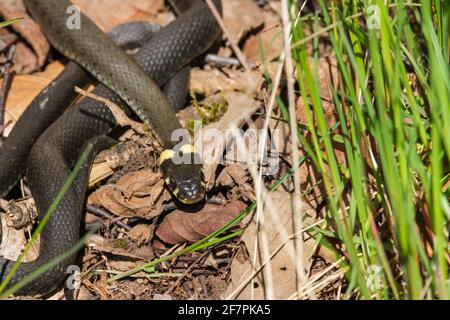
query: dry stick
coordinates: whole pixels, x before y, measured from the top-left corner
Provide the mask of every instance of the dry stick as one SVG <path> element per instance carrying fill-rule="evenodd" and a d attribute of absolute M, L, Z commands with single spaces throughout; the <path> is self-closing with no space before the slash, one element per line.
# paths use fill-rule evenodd
<path fill-rule="evenodd" d="M 105 210 L 98 208 L 92 205 L 87 204 L 86 207 L 87 211 L 100 217 L 108 219 L 112 219 L 114 218 L 112 214 L 111 214 Z M 132 227 L 125 223 L 121 221 L 113 221 L 113 223 L 114 223 L 120 227 L 124 228 L 126 231 L 130 231 L 132 228 Z"/>
<path fill-rule="evenodd" d="M 255 270 L 252 273 L 246 280 L 242 281 L 237 288 L 235 288 L 233 292 L 226 297 L 226 300 L 231 300 L 236 298 L 242 291 L 255 277 L 266 265 L 270 263 L 270 262 L 280 251 L 290 241 L 306 232 L 310 229 L 323 223 L 326 220 L 322 219 L 308 226 L 304 229 L 295 234 L 291 234 L 288 238 L 271 253 L 268 259 L 261 263 L 259 267 Z"/>
<path fill-rule="evenodd" d="M 0 137 L 1 137 L 4 131 L 8 126 L 12 124 L 13 121 L 11 119 L 9 120 L 4 124 L 1 124 L 0 127 Z"/>
<path fill-rule="evenodd" d="M 274 83 L 271 95 L 269 101 L 269 105 L 265 122 L 263 128 L 263 134 L 259 146 L 258 145 L 259 157 L 261 163 L 263 158 L 267 139 L 269 123 L 271 117 L 273 112 L 277 95 L 277 90 L 280 84 L 282 73 L 283 68 L 284 54 L 282 54 L 276 74 Z M 262 164 L 260 166 L 258 173 L 254 179 L 256 178 L 255 182 L 256 200 L 258 204 L 256 214 L 256 219 L 257 229 L 259 229 L 259 225 L 263 223 L 263 210 L 266 205 L 267 207 L 267 200 L 263 201 L 262 174 Z M 258 243 L 259 238 L 257 236 L 253 250 L 253 261 L 252 265 L 254 271 L 256 268 L 256 260 L 259 241 Z M 253 295 L 254 281 L 254 277 L 251 278 L 252 284 L 252 297 Z"/>
<path fill-rule="evenodd" d="M 5 107 L 7 98 L 14 74 L 14 72 L 11 72 L 12 62 L 13 57 L 15 52 L 15 47 L 14 45 L 8 50 L 7 63 L 5 64 L 4 71 L 4 76 L 1 90 L 0 101 L 0 126 L 4 125 Z"/>
<path fill-rule="evenodd" d="M 204 297 L 208 298 L 209 296 L 209 294 L 206 281 L 207 281 L 206 276 L 204 274 L 200 274 L 198 277 L 199 282 L 200 281 L 202 288 L 204 296 Z"/>
<path fill-rule="evenodd" d="M 169 294 L 181 281 L 198 263 L 202 259 L 208 254 L 210 253 L 210 250 L 207 250 L 189 266 L 183 274 L 183 275 L 178 278 L 175 282 L 168 290 L 163 293 L 165 294 Z"/>
<path fill-rule="evenodd" d="M 217 66 L 226 67 L 231 66 L 238 67 L 241 65 L 239 61 L 240 60 L 238 60 L 234 58 L 224 57 L 214 54 L 208 54 L 205 58 L 205 62 L 213 64 Z"/>
<path fill-rule="evenodd" d="M 233 51 L 236 55 L 236 56 L 246 71 L 251 71 L 251 69 L 247 63 L 245 58 L 242 52 L 237 45 L 235 40 L 227 29 L 221 16 L 214 4 L 213 4 L 211 0 L 206 0 L 206 2 L 213 15 L 214 16 L 225 35 L 228 40 Z"/>
<path fill-rule="evenodd" d="M 296 112 L 296 108 L 294 88 L 294 77 L 293 79 L 294 70 L 292 60 L 292 54 L 290 44 L 291 25 L 289 17 L 289 5 L 287 0 L 282 0 L 282 14 L 284 43 L 285 65 L 285 71 L 287 80 L 288 96 L 290 123 L 292 145 L 292 163 L 295 164 L 299 162 L 299 151 L 300 143 L 297 134 Z M 293 210 L 293 222 L 294 232 L 302 229 L 301 205 L 300 198 L 301 194 L 299 189 L 301 181 L 300 176 L 300 171 L 298 170 L 294 172 L 294 189 Z M 307 282 L 307 277 L 304 271 L 303 261 L 304 257 L 303 241 L 300 236 L 294 240 L 294 242 L 298 257 L 296 265 L 297 279 L 297 286 L 298 298 L 303 294 L 303 284 Z M 316 297 L 313 290 L 307 290 L 310 299 L 316 299 Z"/>
<path fill-rule="evenodd" d="M 279 62 L 271 94 L 269 101 L 269 103 L 266 120 L 265 120 L 263 128 L 263 134 L 259 146 L 259 158 L 262 161 L 264 154 L 266 144 L 268 128 L 269 128 L 269 122 L 274 108 L 277 95 L 277 90 L 280 84 L 285 58 L 285 52 L 283 51 L 280 56 Z M 256 182 L 255 187 L 257 195 L 257 203 L 259 203 L 257 209 L 256 218 L 258 226 L 262 222 L 260 217 L 262 217 L 262 211 L 265 204 L 263 200 L 263 196 L 261 191 L 262 179 L 262 167 L 261 165 L 257 179 L 254 178 Z M 256 255 L 258 244 L 258 238 L 255 242 L 253 266 L 255 270 L 256 260 Z M 294 23 L 295 27 L 298 23 L 300 18 L 300 14 L 306 4 L 307 1 L 305 1 L 302 6 L 296 19 Z M 289 34 L 289 42 L 292 36 Z M 253 282 L 252 285 L 253 288 Z"/>
<path fill-rule="evenodd" d="M 327 267 L 311 277 L 308 282 L 309 285 L 313 285 L 314 283 L 319 281 L 320 279 L 326 275 L 335 268 L 340 266 L 339 265 L 346 259 L 343 257 L 342 257 L 328 266 Z M 344 274 L 341 269 L 336 271 L 339 272 L 343 275 Z"/>
<path fill-rule="evenodd" d="M 99 96 L 80 88 L 75 86 L 74 90 L 78 93 L 85 97 L 93 99 L 103 103 L 107 107 L 109 108 L 114 117 L 116 121 L 117 125 L 124 127 L 125 126 L 129 126 L 138 133 L 143 135 L 147 135 L 148 133 L 146 129 L 146 125 L 142 123 L 133 120 L 128 117 L 125 113 L 118 105 L 107 99 L 103 97 Z"/>
<path fill-rule="evenodd" d="M 258 148 L 260 161 L 262 162 L 264 155 L 268 132 L 269 122 L 274 108 L 277 95 L 277 90 L 280 84 L 283 69 L 284 57 L 284 51 L 280 57 L 278 68 L 275 77 L 275 79 L 271 95 L 269 101 L 269 105 L 266 119 L 264 123 L 263 130 L 263 134 L 260 142 Z M 255 181 L 255 189 L 257 197 L 257 203 L 259 204 L 257 207 L 256 218 L 257 228 L 258 230 L 260 224 L 263 223 L 262 213 L 263 209 L 266 204 L 263 200 L 261 188 L 262 184 L 262 165 L 261 165 L 258 172 L 257 178 Z M 258 236 L 254 247 L 253 270 L 255 270 L 256 264 L 256 254 L 258 250 Z M 254 286 L 254 278 L 252 278 L 252 289 Z M 252 297 L 253 295 L 253 289 L 252 290 Z"/>
<path fill-rule="evenodd" d="M 278 231 L 280 236 L 283 241 L 289 241 L 290 237 L 286 228 L 281 222 L 278 215 L 279 210 L 275 209 L 268 191 L 263 184 L 260 184 L 257 190 L 261 195 L 261 199 L 257 207 L 264 206 L 268 213 L 266 218 L 262 213 L 258 216 L 256 221 L 258 228 L 261 228 L 261 239 L 257 233 L 255 243 L 259 240 L 264 241 L 265 237 L 266 228 L 270 227 Z M 235 140 L 240 153 L 244 153 L 245 142 L 241 135 L 236 134 L 238 128 L 232 123 L 231 130 L 232 135 Z M 265 282 L 265 285 L 271 285 L 272 274 L 266 271 L 271 268 L 269 263 L 267 268 L 262 269 Z M 288 242 L 288 251 L 292 253 L 289 256 L 292 260 L 294 264 L 298 258 L 295 251 L 294 245 Z M 249 164 L 248 169 L 254 181 L 258 181 L 258 172 L 254 167 L 256 165 Z M 262 245 L 262 256 L 263 260 L 267 260 L 270 262 L 268 249 L 263 242 Z M 258 245 L 255 244 L 253 265 L 254 271 L 256 267 L 256 258 L 258 251 Z M 264 288 L 266 295 L 270 293 L 270 289 Z M 253 287 L 254 276 L 250 279 L 252 282 L 252 291 Z M 270 222 L 266 222 L 267 217 L 272 220 Z"/>
<path fill-rule="evenodd" d="M 301 296 L 299 296 L 297 292 L 295 292 L 286 300 L 303 299 L 310 290 L 320 291 L 322 289 L 327 285 L 333 281 L 337 279 L 342 277 L 343 273 L 341 271 L 337 271 L 322 281 L 319 282 L 315 284 L 304 292 L 303 292 Z"/>

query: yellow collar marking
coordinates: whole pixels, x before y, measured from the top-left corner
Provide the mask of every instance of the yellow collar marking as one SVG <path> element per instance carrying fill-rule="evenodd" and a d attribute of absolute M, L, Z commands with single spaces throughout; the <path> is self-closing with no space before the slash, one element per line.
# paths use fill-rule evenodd
<path fill-rule="evenodd" d="M 172 159 L 174 155 L 174 151 L 170 149 L 165 149 L 167 150 L 162 151 L 159 158 L 159 165 L 161 165 L 165 160 Z"/>
<path fill-rule="evenodd" d="M 187 144 L 183 145 L 180 149 L 180 150 L 183 154 L 186 153 L 195 153 L 195 149 L 193 144 Z"/>

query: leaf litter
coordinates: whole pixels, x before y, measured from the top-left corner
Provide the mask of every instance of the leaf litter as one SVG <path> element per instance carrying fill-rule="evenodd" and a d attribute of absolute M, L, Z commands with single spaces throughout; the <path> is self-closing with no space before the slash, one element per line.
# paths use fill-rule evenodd
<path fill-rule="evenodd" d="M 126 120 L 116 137 L 120 143 L 112 149 L 103 151 L 97 156 L 91 173 L 87 205 L 107 213 L 101 216 L 86 209 L 85 225 L 101 223 L 99 233 L 90 237 L 85 247 L 82 263 L 82 287 L 73 294 L 75 299 L 220 299 L 231 295 L 235 298 L 264 297 L 264 284 L 263 273 L 254 271 L 263 268 L 264 263 L 256 259 L 259 248 L 255 243 L 255 233 L 259 228 L 252 214 L 231 230 L 248 227 L 242 237 L 221 242 L 210 248 L 180 256 L 116 282 L 108 283 L 108 277 L 170 254 L 218 229 L 237 216 L 255 199 L 254 182 L 245 163 L 233 161 L 208 165 L 204 170 L 209 190 L 223 202 L 186 207 L 174 202 L 170 193 L 165 189 L 157 167 L 158 146 L 133 123 Z M 230 127 L 248 129 L 264 122 L 264 112 L 270 93 L 263 71 L 273 80 L 283 46 L 278 1 L 272 1 L 261 8 L 252 0 L 226 0 L 224 4 L 224 23 L 249 62 L 258 67 L 245 73 L 235 66 L 216 66 L 207 64 L 193 68 L 189 90 L 194 99 L 187 108 L 179 112 L 177 117 L 185 127 L 195 120 L 204 119 L 197 106 L 223 100 L 228 106 L 220 119 L 205 126 L 203 130 L 214 128 L 225 134 Z M 22 16 L 26 17 L 24 23 L 1 31 L 0 48 L 16 44 L 19 49 L 14 61 L 15 69 L 22 74 L 14 78 L 6 106 L 6 120 L 16 120 L 36 95 L 63 70 L 64 66 L 59 60 L 48 62 L 49 46 L 37 25 L 27 16 L 21 0 L 7 0 L 0 5 L 0 13 L 4 18 Z M 132 0 L 121 1 L 100 1 L 74 0 L 76 4 L 105 31 L 119 24 L 135 20 L 149 21 L 164 25 L 176 18 L 162 0 L 145 2 Z M 278 213 L 278 224 L 284 226 L 284 233 L 277 228 L 267 228 L 270 252 L 275 250 L 271 264 L 279 298 L 288 298 L 294 289 L 295 275 L 292 258 L 288 249 L 292 230 L 287 226 L 291 223 L 289 181 L 281 186 L 286 190 L 270 194 Z M 323 269 L 331 263 L 329 253 L 314 245 L 314 239 L 305 232 L 305 265 L 315 266 L 316 256 L 325 261 Z M 264 182 L 269 186 L 287 170 L 290 140 L 287 128 L 286 137 L 279 151 L 283 161 L 278 173 L 265 178 Z M 305 193 L 307 224 L 317 223 L 314 209 L 320 200 Z M 301 190 L 311 189 L 319 198 L 310 167 L 307 162 L 301 168 L 305 183 Z M 235 58 L 229 42 L 225 38 L 216 54 L 229 58 Z M 17 241 L 17 248 L 23 247 L 28 236 L 23 228 Z M 326 80 L 329 61 L 318 64 Z M 271 119 L 270 128 L 283 127 L 285 123 Z M 328 82 L 320 80 L 323 90 L 329 97 Z M 297 103 L 299 121 L 303 121 L 301 101 Z M 14 232 L 2 222 L 3 235 Z M 260 287 L 256 291 L 248 287 L 248 283 L 257 283 Z M 60 292 L 49 299 L 64 299 Z M 232 158 L 232 152 L 227 149 L 224 158 Z"/>

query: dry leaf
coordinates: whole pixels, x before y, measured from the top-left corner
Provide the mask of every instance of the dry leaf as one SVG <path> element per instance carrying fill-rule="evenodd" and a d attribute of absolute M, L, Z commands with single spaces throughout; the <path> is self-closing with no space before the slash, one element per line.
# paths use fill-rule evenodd
<path fill-rule="evenodd" d="M 135 248 L 127 248 L 128 243 L 124 243 L 121 239 L 114 239 L 112 240 L 106 239 L 99 235 L 91 235 L 86 245 L 92 248 L 103 253 L 107 253 L 112 255 L 116 258 L 120 258 L 128 260 L 132 260 L 136 261 L 140 260 L 144 260 L 148 257 L 139 253 L 144 252 L 145 251 L 132 250 Z"/>
<path fill-rule="evenodd" d="M 281 19 L 271 11 L 263 10 L 262 16 L 264 24 L 264 28 L 258 34 L 250 36 L 243 46 L 243 52 L 249 61 L 255 62 L 259 65 L 266 65 L 279 56 L 282 51 L 284 46 L 283 39 Z"/>
<path fill-rule="evenodd" d="M 64 66 L 59 62 L 53 62 L 42 72 L 35 73 L 31 75 L 18 75 L 14 77 L 6 104 L 6 121 L 12 120 L 15 122 L 25 110 L 36 96 L 52 81 L 63 71 Z M 5 131 L 5 135 L 9 134 L 13 126 L 9 126 Z"/>
<path fill-rule="evenodd" d="M 19 71 L 27 73 L 37 69 L 44 65 L 50 47 L 39 26 L 27 15 L 25 6 L 22 1 L 12 0 L 2 0 L 0 3 L 0 13 L 5 20 L 14 19 L 19 17 L 23 17 L 23 19 L 16 23 L 12 24 L 12 26 L 32 47 L 37 56 L 37 60 L 33 66 L 33 61 L 22 61 L 14 60 L 20 63 L 15 68 L 19 67 Z"/>
<path fill-rule="evenodd" d="M 76 298 L 76 300 L 90 300 L 94 298 L 94 297 L 86 287 L 87 286 L 82 285 L 80 289 Z"/>
<path fill-rule="evenodd" d="M 190 86 L 190 90 L 196 93 L 200 93 L 208 96 L 221 91 L 237 91 L 244 92 L 252 96 L 258 92 L 264 80 L 260 71 L 255 70 L 248 72 L 244 72 L 239 70 L 225 69 L 220 70 L 216 69 L 206 70 L 198 68 L 194 68 L 191 73 Z"/>
<path fill-rule="evenodd" d="M 35 214 L 35 205 L 33 199 L 29 198 L 18 202 L 14 202 L 13 206 L 22 212 L 26 211 L 24 219 L 26 219 L 21 221 L 27 223 L 22 227 L 16 224 L 18 221 L 14 220 L 6 213 L 0 213 L 0 256 L 2 256 L 13 261 L 17 260 L 20 254 L 28 242 L 26 237 L 28 229 L 32 227 L 29 220 L 34 218 L 27 216 L 31 213 Z M 40 245 L 39 236 L 32 249 L 28 251 L 24 258 L 24 262 L 32 261 L 36 259 L 38 255 Z M 9 212 L 9 206 L 8 202 L 0 199 L 2 208 Z M 16 229 L 11 225 L 16 225 L 21 229 Z M 14 219 L 18 218 L 16 215 Z"/>
<path fill-rule="evenodd" d="M 1 52 L 12 45 L 14 43 L 17 41 L 18 37 L 15 33 L 10 32 L 7 28 L 0 28 L 0 52 Z"/>
<path fill-rule="evenodd" d="M 0 256 L 2 256 L 13 261 L 16 260 L 27 243 L 24 230 L 23 229 L 19 230 L 7 226 L 7 219 L 5 214 L 0 214 L 1 234 L 2 236 L 0 240 Z"/>
<path fill-rule="evenodd" d="M 73 0 L 72 2 L 80 7 L 81 11 L 85 14 L 97 24 L 101 30 L 106 31 L 110 30 L 117 25 L 132 21 L 148 21 L 166 25 L 168 18 L 160 12 L 164 7 L 164 0 L 158 0 L 147 1 L 137 0 L 98 0 L 94 1 L 90 0 Z"/>
<path fill-rule="evenodd" d="M 213 232 L 219 229 L 238 215 L 246 208 L 246 203 L 239 201 L 233 201 L 224 206 L 218 205 L 206 204 L 200 211 L 193 213 L 180 210 L 176 210 L 166 216 L 162 223 L 156 231 L 156 235 L 162 240 L 170 244 L 174 244 L 188 242 L 194 242 L 199 240 Z"/>
<path fill-rule="evenodd" d="M 208 131 L 211 132 L 218 131 L 224 139 L 223 141 L 232 142 L 230 129 L 242 127 L 260 106 L 260 102 L 253 99 L 245 94 L 231 91 L 222 93 L 228 104 L 228 109 L 227 111 L 218 122 L 215 122 L 203 127 L 196 137 L 195 142 L 196 146 L 202 146 L 202 150 L 201 155 L 205 162 L 203 166 L 207 188 L 207 190 L 211 190 L 215 182 L 215 174 L 218 163 L 217 157 L 221 156 L 227 145 L 218 146 L 211 141 L 217 137 L 208 136 Z M 222 147 L 222 149 L 218 151 L 217 147 Z"/>
<path fill-rule="evenodd" d="M 22 74 L 20 73 L 27 74 L 37 69 L 38 63 L 37 57 L 31 49 L 22 42 L 18 42 L 16 46 L 15 52 L 13 60 L 13 70 L 17 73 Z"/>
<path fill-rule="evenodd" d="M 96 206 L 100 206 L 106 209 L 115 215 L 127 217 L 139 217 L 149 219 L 159 215 L 162 211 L 162 203 L 171 198 L 168 194 L 163 192 L 164 188 L 160 173 L 156 173 L 145 170 L 141 170 L 124 175 L 116 184 L 109 184 L 101 187 L 88 198 L 88 204 Z"/>
<path fill-rule="evenodd" d="M 317 81 L 319 86 L 320 95 L 328 127 L 332 127 L 336 122 L 337 117 L 335 114 L 335 110 L 331 88 L 333 87 L 337 90 L 339 83 L 339 78 L 336 58 L 331 57 L 318 59 L 317 68 L 317 73 L 318 77 Z M 299 97 L 297 101 L 297 118 L 299 122 L 303 123 L 307 122 L 304 110 L 304 105 L 303 98 Z M 309 58 L 309 63 L 312 67 L 314 63 L 313 58 Z"/>
<path fill-rule="evenodd" d="M 238 196 L 242 197 L 243 200 L 248 201 L 255 201 L 256 199 L 254 194 L 254 190 L 251 177 L 246 169 L 246 166 L 242 164 L 237 163 L 227 165 L 222 171 L 217 178 L 216 183 L 216 187 L 221 187 L 232 188 L 227 192 L 228 198 L 234 198 Z"/>
<path fill-rule="evenodd" d="M 119 140 L 125 139 L 129 139 L 122 143 L 120 143 L 113 148 L 107 149 L 102 151 L 96 156 L 90 173 L 89 182 L 89 187 L 93 187 L 114 173 L 116 169 L 127 165 L 132 157 L 140 153 L 148 153 L 151 151 L 146 148 L 142 148 L 142 144 L 139 144 L 132 140 L 134 133 L 135 132 L 131 129 L 125 131 L 125 133 L 120 136 Z"/>
<path fill-rule="evenodd" d="M 153 227 L 151 225 L 143 224 L 139 224 L 135 226 L 128 232 L 128 235 L 132 241 L 133 240 L 137 245 L 141 245 L 144 243 L 148 243 L 152 234 Z"/>
<path fill-rule="evenodd" d="M 291 194 L 283 192 L 268 193 L 275 211 L 271 212 L 266 207 L 263 213 L 265 218 L 265 224 L 257 228 L 257 219 L 254 218 L 252 223 L 246 229 L 241 239 L 245 249 L 240 249 L 231 266 L 231 283 L 225 295 L 227 297 L 238 299 L 264 299 L 264 284 L 270 279 L 264 279 L 261 271 L 255 276 L 254 281 L 257 285 L 252 287 L 251 277 L 252 271 L 258 269 L 262 262 L 263 253 L 259 243 L 257 247 L 257 253 L 254 252 L 256 243 L 257 233 L 261 233 L 263 228 L 267 237 L 268 251 L 270 255 L 275 254 L 270 262 L 274 299 L 286 299 L 292 295 L 296 290 L 295 254 L 293 254 L 293 240 L 286 239 L 293 234 L 292 224 L 293 226 L 291 203 Z M 313 253 L 314 244 L 314 240 L 310 237 L 304 244 L 304 262 L 306 266 Z M 303 223 L 303 227 L 312 223 L 311 218 L 306 218 Z M 306 206 L 301 211 L 305 216 L 306 210 Z M 257 262 L 253 269 L 252 263 Z"/>
<path fill-rule="evenodd" d="M 253 29 L 255 29 L 263 24 L 262 9 L 256 5 L 255 1 L 251 0 L 228 0 L 226 1 L 222 1 L 223 9 L 223 16 L 224 22 L 229 32 L 235 41 L 239 42 L 242 37 L 248 32 Z M 243 12 L 248 13 L 243 15 Z"/>
<path fill-rule="evenodd" d="M 248 173 L 244 165 L 240 164 L 230 164 L 225 167 L 221 172 L 217 178 L 216 181 L 217 186 L 232 187 L 236 184 L 236 180 L 240 181 L 244 183 L 248 182 L 250 178 Z"/>

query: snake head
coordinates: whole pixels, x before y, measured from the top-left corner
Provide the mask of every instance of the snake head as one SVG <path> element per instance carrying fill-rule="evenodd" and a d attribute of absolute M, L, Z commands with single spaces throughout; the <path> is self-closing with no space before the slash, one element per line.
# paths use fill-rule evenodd
<path fill-rule="evenodd" d="M 161 153 L 159 162 L 161 171 L 166 185 L 173 195 L 184 204 L 193 204 L 201 201 L 204 197 L 206 192 L 206 188 L 202 166 L 199 160 L 200 158 L 198 154 L 192 151 L 181 153 L 176 153 L 172 150 L 166 150 Z M 179 162 L 174 160 L 175 155 L 180 155 L 184 157 L 184 160 L 188 159 L 188 161 Z"/>

